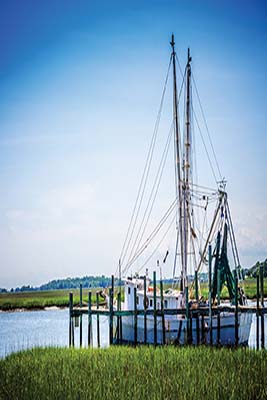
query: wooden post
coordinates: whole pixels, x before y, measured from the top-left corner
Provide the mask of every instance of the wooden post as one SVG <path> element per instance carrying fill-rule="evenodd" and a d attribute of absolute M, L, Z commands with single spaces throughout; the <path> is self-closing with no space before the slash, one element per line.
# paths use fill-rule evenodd
<path fill-rule="evenodd" d="M 80 346 L 81 348 L 82 346 L 82 313 L 80 309 Z M 82 306 L 82 284 L 80 284 L 80 308 L 81 310 Z"/>
<path fill-rule="evenodd" d="M 220 276 L 221 272 L 219 268 L 218 267 L 217 274 L 217 344 L 219 347 L 220 343 L 220 309 L 219 310 L 220 302 Z"/>
<path fill-rule="evenodd" d="M 189 305 L 188 290 L 188 286 L 185 287 L 186 303 L 186 332 L 187 337 L 186 340 L 188 345 L 190 342 L 190 332 L 189 315 Z"/>
<path fill-rule="evenodd" d="M 238 278 L 236 273 L 235 280 L 235 345 L 238 346 L 239 337 L 238 336 Z"/>
<path fill-rule="evenodd" d="M 69 294 L 69 347 L 73 346 L 72 345 L 72 336 L 73 328 L 72 330 L 73 319 L 72 315 L 73 309 L 73 294 L 71 291 Z"/>
<path fill-rule="evenodd" d="M 123 341 L 123 337 L 122 322 L 122 315 L 120 315 L 119 318 L 119 329 L 120 345 Z M 119 293 L 119 311 L 123 310 L 122 309 L 121 295 L 121 291 Z M 119 289 L 121 290 L 121 288 Z"/>
<path fill-rule="evenodd" d="M 198 284 L 198 272 L 199 271 L 195 270 L 195 296 L 197 304 L 197 306 L 199 301 Z M 199 317 L 199 313 L 197 313 L 196 316 L 196 326 L 197 340 L 197 344 L 201 343 L 200 342 L 200 330 Z"/>
<path fill-rule="evenodd" d="M 154 344 L 156 347 L 157 343 L 157 304 L 156 287 L 156 271 L 154 271 L 153 274 L 153 297 L 154 319 Z"/>
<path fill-rule="evenodd" d="M 147 290 L 146 285 L 146 275 L 144 278 L 144 344 L 148 343 L 147 342 L 147 314 L 146 312 L 147 308 L 147 304 L 148 300 L 146 290 Z"/>
<path fill-rule="evenodd" d="M 137 317 L 137 290 L 135 286 L 134 291 L 134 344 L 136 347 L 137 341 L 137 322 L 138 324 Z"/>
<path fill-rule="evenodd" d="M 192 344 L 193 342 L 193 315 L 191 310 L 189 308 L 189 344 Z"/>
<path fill-rule="evenodd" d="M 204 344 L 205 342 L 205 327 L 204 314 L 202 314 L 201 317 L 201 333 L 202 331 L 201 338 L 201 343 Z"/>
<path fill-rule="evenodd" d="M 121 344 L 121 326 L 120 322 L 121 316 L 117 316 L 117 343 L 120 344 Z M 119 291 L 117 295 L 117 310 L 120 311 L 121 311 L 121 292 Z"/>
<path fill-rule="evenodd" d="M 264 289 L 264 274 L 263 267 L 261 264 L 260 269 L 260 283 L 261 301 L 261 347 L 263 350 L 265 346 L 264 327 Z"/>
<path fill-rule="evenodd" d="M 97 346 L 100 347 L 100 327 L 99 314 L 98 312 L 96 316 L 97 322 Z M 99 293 L 97 290 L 96 295 L 96 307 L 98 311 L 99 309 Z"/>
<path fill-rule="evenodd" d="M 88 347 L 90 347 L 92 343 L 92 314 L 91 310 L 92 304 L 92 295 L 91 291 L 89 291 L 88 296 Z"/>
<path fill-rule="evenodd" d="M 199 271 L 195 270 L 195 296 L 197 303 L 199 299 L 198 286 L 198 272 Z"/>
<path fill-rule="evenodd" d="M 109 291 L 109 297 L 110 301 L 109 308 L 110 315 L 109 316 L 109 331 L 110 345 L 114 344 L 113 343 L 113 308 L 114 284 L 114 275 L 112 275 L 111 288 Z"/>
<path fill-rule="evenodd" d="M 260 289 L 260 278 L 258 272 L 256 277 L 257 295 L 256 312 L 256 349 L 259 350 L 259 303 L 260 293 L 259 295 Z"/>
<path fill-rule="evenodd" d="M 160 288 L 161 304 L 162 321 L 162 343 L 164 346 L 166 342 L 165 333 L 165 322 L 164 309 L 164 305 L 163 288 L 163 283 L 161 278 L 160 283 Z"/>
<path fill-rule="evenodd" d="M 209 260 L 208 258 L 209 264 L 208 276 L 209 280 L 209 318 L 210 336 L 210 345 L 214 344 L 213 343 L 213 338 L 212 319 L 212 296 L 211 298 L 212 292 L 212 249 L 210 244 L 209 246 Z"/>

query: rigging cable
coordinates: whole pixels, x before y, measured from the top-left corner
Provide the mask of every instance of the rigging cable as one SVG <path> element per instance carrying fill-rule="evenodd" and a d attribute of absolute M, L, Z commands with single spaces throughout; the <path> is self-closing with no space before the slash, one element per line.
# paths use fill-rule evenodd
<path fill-rule="evenodd" d="M 218 162 L 214 148 L 211 138 L 210 132 L 208 127 L 204 112 L 202 105 L 197 87 L 195 81 L 193 74 L 192 73 L 192 78 L 194 87 L 196 91 L 197 97 L 199 103 L 202 116 L 206 129 L 208 135 L 209 141 L 212 151 L 216 165 L 218 172 L 222 182 L 222 175 L 219 166 Z"/>
<path fill-rule="evenodd" d="M 163 172 L 167 157 L 170 144 L 170 140 L 174 121 L 172 122 L 164 149 L 160 163 L 150 194 L 147 205 L 142 218 L 140 226 L 138 231 L 131 251 L 126 264 L 127 265 L 130 260 L 135 257 L 139 250 L 139 247 L 145 233 L 149 220 L 150 216 L 152 212 L 155 201 L 159 188 Z M 181 86 L 178 97 L 178 101 L 179 103 L 184 83 L 184 77 Z M 140 235 L 142 229 L 142 233 L 140 237 Z M 145 221 L 145 226 L 144 224 Z"/>
<path fill-rule="evenodd" d="M 217 185 L 218 180 L 217 180 L 215 172 L 210 158 L 209 155 L 204 139 L 199 123 L 194 110 L 193 108 L 193 115 L 197 124 L 197 126 L 199 130 L 203 145 L 205 149 L 206 154 L 210 165 L 215 182 Z"/>
<path fill-rule="evenodd" d="M 153 185 L 148 201 L 147 205 L 142 218 L 140 226 L 138 231 L 131 251 L 128 260 L 129 261 L 134 253 L 134 256 L 137 252 L 144 235 L 155 201 L 159 188 L 161 180 L 169 149 L 172 130 L 172 126 L 171 127 L 167 139 L 161 160 Z M 142 233 L 139 239 L 139 236 L 142 229 Z M 143 228 L 144 221 L 145 223 Z M 148 216 L 147 214 L 148 211 Z M 145 221 L 146 218 L 146 222 Z"/>
<path fill-rule="evenodd" d="M 172 226 L 176 216 L 174 214 L 174 216 L 171 221 L 171 222 L 168 227 L 163 236 L 155 248 L 152 253 L 143 264 L 139 270 L 136 272 L 138 273 L 143 269 L 154 255 L 160 246 L 167 235 Z"/>
<path fill-rule="evenodd" d="M 175 198 L 175 199 L 170 206 L 159 222 L 153 230 L 150 235 L 139 249 L 137 254 L 133 256 L 133 258 L 128 262 L 123 271 L 123 275 L 126 273 L 129 268 L 137 259 L 143 252 L 154 238 L 168 219 L 171 214 L 175 208 L 177 202 L 177 198 Z"/>
<path fill-rule="evenodd" d="M 158 131 L 165 95 L 171 64 L 171 56 L 170 59 L 166 76 L 158 113 L 156 120 L 154 129 L 145 165 L 143 172 L 136 199 L 128 228 L 119 259 L 120 260 L 119 264 L 122 264 L 124 260 L 128 250 L 136 223 L 140 209 L 140 208 L 144 194 L 146 184 L 148 177 L 152 159 Z M 116 273 L 117 273 L 119 267 L 118 265 Z"/>
<path fill-rule="evenodd" d="M 230 229 L 231 227 L 230 231 L 232 231 L 233 244 L 235 249 L 236 257 L 238 264 L 238 266 L 241 266 L 238 252 L 235 238 L 233 227 L 231 215 L 229 205 L 227 199 L 226 202 L 226 208 L 228 212 L 228 214 L 230 225 Z"/>

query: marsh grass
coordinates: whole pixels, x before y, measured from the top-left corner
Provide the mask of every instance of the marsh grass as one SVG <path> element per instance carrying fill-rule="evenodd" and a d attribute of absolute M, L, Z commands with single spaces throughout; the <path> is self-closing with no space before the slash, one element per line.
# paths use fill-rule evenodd
<path fill-rule="evenodd" d="M 8 293 L 0 293 L 0 309 L 5 310 L 11 310 L 20 308 L 29 309 L 42 309 L 46 307 L 54 306 L 61 307 L 67 307 L 69 304 L 69 292 L 73 291 L 74 297 L 74 305 L 79 305 L 79 289 L 57 290 L 24 292 Z M 83 299 L 86 301 L 88 298 L 88 289 L 83 289 Z M 93 301 L 95 303 L 96 289 L 92 289 L 93 297 Z"/>
<path fill-rule="evenodd" d="M 158 347 L 139 347 L 135 348 L 123 347 L 112 347 L 107 349 L 78 349 L 40 348 L 13 354 L 0 361 L 0 399 L 91 399 L 102 400 L 121 399 L 126 400 L 149 399 L 153 400 L 162 399 L 177 399 L 181 400 L 200 399 L 224 399 L 253 400 L 267 398 L 267 387 L 264 383 L 267 371 L 267 352 L 244 349 L 235 350 L 200 347 L 196 348 Z"/>

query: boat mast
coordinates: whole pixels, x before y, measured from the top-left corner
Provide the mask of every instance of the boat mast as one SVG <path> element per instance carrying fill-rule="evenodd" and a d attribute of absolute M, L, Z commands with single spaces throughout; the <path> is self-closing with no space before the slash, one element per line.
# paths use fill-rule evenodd
<path fill-rule="evenodd" d="M 186 279 L 186 275 L 184 259 L 184 240 L 182 218 L 182 201 L 183 203 L 182 194 L 182 185 L 181 172 L 180 149 L 180 136 L 178 118 L 178 101 L 177 94 L 176 71 L 176 58 L 174 36 L 172 33 L 172 39 L 170 43 L 172 47 L 172 54 L 173 76 L 173 107 L 174 127 L 176 150 L 176 161 L 177 181 L 178 203 L 178 221 L 180 241 L 181 257 L 182 270 L 181 271 L 181 290 L 183 291 L 185 287 Z"/>
<path fill-rule="evenodd" d="M 191 97 L 191 64 L 190 50 L 188 47 L 188 58 L 186 68 L 186 122 L 185 120 L 186 129 L 184 143 L 184 151 L 183 174 L 182 196 L 183 198 L 183 232 L 184 238 L 183 242 L 184 260 L 184 268 L 185 284 L 187 284 L 186 276 L 187 278 L 188 256 L 189 230 L 189 217 L 190 219 L 189 210 L 189 185 L 190 173 L 191 159 L 190 155 L 191 151 L 191 128 L 190 124 L 191 114 L 190 109 Z"/>

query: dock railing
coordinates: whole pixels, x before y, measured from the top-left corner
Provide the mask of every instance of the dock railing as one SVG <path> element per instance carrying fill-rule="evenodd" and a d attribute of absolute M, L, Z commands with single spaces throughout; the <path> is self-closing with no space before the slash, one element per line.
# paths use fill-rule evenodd
<path fill-rule="evenodd" d="M 78 306 L 74 306 L 73 299 L 73 293 L 69 293 L 69 347 L 74 346 L 75 327 L 79 326 L 79 343 L 82 347 L 83 339 L 83 315 L 87 315 L 88 319 L 88 328 L 87 343 L 88 347 L 93 346 L 93 316 L 96 316 L 96 343 L 99 348 L 101 343 L 100 320 L 101 315 L 107 317 L 109 322 L 109 344 L 123 344 L 123 318 L 133 316 L 133 339 L 131 342 L 134 346 L 140 343 L 138 332 L 138 319 L 142 315 L 143 327 L 143 335 L 142 344 L 148 344 L 147 319 L 148 315 L 153 317 L 153 345 L 158 345 L 158 337 L 159 329 L 161 329 L 161 345 L 166 344 L 166 316 L 181 315 L 186 322 L 185 344 L 193 344 L 192 326 L 195 319 L 195 324 L 196 336 L 195 345 L 207 344 L 207 335 L 209 338 L 208 345 L 221 346 L 221 320 L 222 314 L 226 312 L 234 314 L 234 326 L 235 338 L 234 342 L 236 347 L 240 345 L 239 330 L 239 316 L 243 313 L 250 313 L 256 315 L 256 349 L 265 348 L 264 316 L 267 312 L 264 303 L 264 283 L 263 268 L 261 267 L 256 279 L 256 305 L 238 305 L 237 287 L 238 283 L 235 278 L 235 289 L 236 294 L 235 298 L 234 305 L 225 304 L 220 302 L 220 298 L 216 305 L 211 305 L 210 300 L 208 306 L 196 306 L 189 301 L 188 290 L 187 292 L 185 308 L 173 309 L 164 308 L 163 287 L 163 283 L 160 279 L 160 309 L 157 308 L 155 298 L 153 309 L 147 309 L 144 305 L 144 309 L 138 309 L 136 290 L 134 292 L 134 306 L 133 310 L 122 310 L 121 293 L 119 290 L 116 295 L 117 307 L 114 307 L 115 294 L 114 279 L 113 275 L 111 279 L 111 287 L 109 290 L 109 308 L 100 307 L 99 300 L 99 292 L 96 293 L 96 302 L 94 307 L 92 303 L 92 291 L 88 292 L 88 305 L 84 307 L 82 287 L 80 285 L 80 300 Z M 154 298 L 156 295 L 156 272 L 153 273 L 153 280 Z M 144 279 L 144 304 L 146 304 L 146 279 Z M 216 330 L 212 323 L 213 316 L 217 316 L 217 324 Z M 209 321 L 208 333 L 205 321 Z M 218 333 L 214 338 L 215 329 Z"/>

